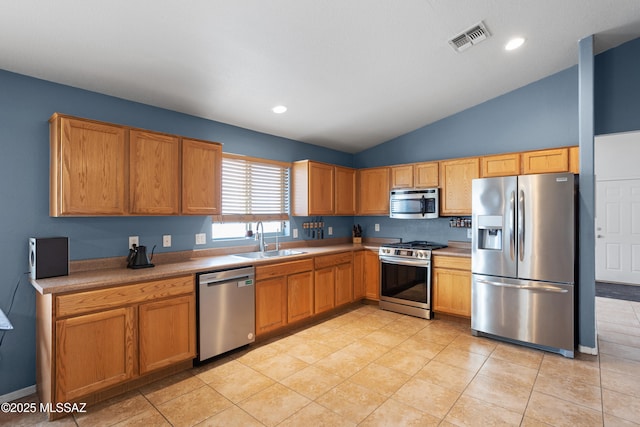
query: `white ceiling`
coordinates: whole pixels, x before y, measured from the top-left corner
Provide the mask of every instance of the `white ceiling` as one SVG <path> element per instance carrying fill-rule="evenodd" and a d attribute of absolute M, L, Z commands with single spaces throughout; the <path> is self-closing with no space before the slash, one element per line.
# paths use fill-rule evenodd
<path fill-rule="evenodd" d="M 640 0 L 187 0 L 55 0 L 3 0 L 0 4 L 0 65 L 3 69 L 330 148 L 354 153 L 388 140 L 577 64 L 579 39 L 596 33 L 596 47 L 599 52 L 640 36 Z M 454 52 L 447 40 L 483 20 L 492 37 L 461 53 Z M 505 41 L 517 34 L 528 40 L 519 51 L 504 52 Z M 290 109 L 283 115 L 274 115 L 270 108 L 283 103 Z"/>

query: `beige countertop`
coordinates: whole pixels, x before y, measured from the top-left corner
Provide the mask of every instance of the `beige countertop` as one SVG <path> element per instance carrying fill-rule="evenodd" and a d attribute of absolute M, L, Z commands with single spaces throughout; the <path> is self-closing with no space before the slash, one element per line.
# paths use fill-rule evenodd
<path fill-rule="evenodd" d="M 437 256 L 440 255 L 444 256 L 465 257 L 471 257 L 471 242 L 467 242 L 449 241 L 446 248 L 439 249 L 433 251 L 433 255 Z"/>
<path fill-rule="evenodd" d="M 189 259 L 174 262 L 160 263 L 154 260 L 155 267 L 133 270 L 125 267 L 109 268 L 104 268 L 73 272 L 66 276 L 55 277 L 30 281 L 36 290 L 42 294 L 54 294 L 66 292 L 90 290 L 92 289 L 160 279 L 221 269 L 252 265 L 256 266 L 264 264 L 287 262 L 307 257 L 349 251 L 354 251 L 364 249 L 377 250 L 376 243 L 362 244 L 345 243 L 325 246 L 308 246 L 296 247 L 296 249 L 305 252 L 302 254 L 280 257 L 273 259 L 249 259 L 228 255 L 194 257 Z"/>

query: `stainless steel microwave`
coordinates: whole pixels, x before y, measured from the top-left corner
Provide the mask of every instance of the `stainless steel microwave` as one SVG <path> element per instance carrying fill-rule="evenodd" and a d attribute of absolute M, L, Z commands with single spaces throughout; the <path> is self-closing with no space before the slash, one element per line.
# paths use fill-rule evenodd
<path fill-rule="evenodd" d="M 401 219 L 433 219 L 439 217 L 439 188 L 403 188 L 391 190 L 390 195 L 390 217 Z"/>

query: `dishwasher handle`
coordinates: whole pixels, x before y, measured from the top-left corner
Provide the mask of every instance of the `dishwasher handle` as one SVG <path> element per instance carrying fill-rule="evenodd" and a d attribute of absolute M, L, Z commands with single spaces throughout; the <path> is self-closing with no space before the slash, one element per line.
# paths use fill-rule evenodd
<path fill-rule="evenodd" d="M 202 285 L 212 285 L 224 282 L 247 280 L 253 281 L 255 275 L 255 271 L 254 267 L 241 267 L 241 268 L 222 270 L 203 273 L 198 276 L 198 283 Z"/>

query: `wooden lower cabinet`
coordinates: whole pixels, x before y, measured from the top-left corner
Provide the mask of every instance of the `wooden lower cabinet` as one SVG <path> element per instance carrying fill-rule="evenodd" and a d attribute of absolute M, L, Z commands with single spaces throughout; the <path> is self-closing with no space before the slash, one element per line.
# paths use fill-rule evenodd
<path fill-rule="evenodd" d="M 256 303 L 256 336 L 279 328 L 287 324 L 287 285 L 286 276 L 283 276 L 275 278 L 256 281 L 255 295 Z"/>
<path fill-rule="evenodd" d="M 434 311 L 458 316 L 467 317 L 471 317 L 471 258 L 459 257 L 433 256 L 433 273 L 432 277 L 433 287 L 432 291 Z"/>
<path fill-rule="evenodd" d="M 272 332 L 287 325 L 304 319 L 313 315 L 313 302 L 314 298 L 313 289 L 314 284 L 313 269 L 313 259 L 309 258 L 295 261 L 256 266 L 256 335 L 260 336 L 268 332 Z"/>
<path fill-rule="evenodd" d="M 331 309 L 335 307 L 349 303 L 353 301 L 353 253 L 350 251 L 335 254 L 320 256 L 316 257 L 314 261 L 315 269 L 315 313 L 320 313 Z"/>
<path fill-rule="evenodd" d="M 353 265 L 351 261 L 350 262 L 338 265 L 335 268 L 335 306 L 340 306 L 351 302 L 354 300 L 353 295 Z"/>
<path fill-rule="evenodd" d="M 58 320 L 55 326 L 56 349 L 55 356 L 55 393 L 57 402 L 66 402 L 123 382 L 134 376 L 134 350 L 135 312 L 132 306 Z"/>
<path fill-rule="evenodd" d="M 312 316 L 314 312 L 314 282 L 312 270 L 300 273 L 291 275 L 287 277 L 287 322 L 292 323 Z"/>
<path fill-rule="evenodd" d="M 139 372 L 143 374 L 172 365 L 177 362 L 195 357 L 196 351 L 196 306 L 195 295 L 188 295 L 155 302 L 140 304 L 138 313 L 139 319 L 138 325 L 139 345 Z"/>
<path fill-rule="evenodd" d="M 369 250 L 364 250 L 364 271 L 365 293 L 365 298 L 372 300 L 380 300 L 380 262 L 377 252 Z"/>
<path fill-rule="evenodd" d="M 196 356 L 196 336 L 195 283 L 193 274 L 171 278 L 93 290 L 54 295 L 36 293 L 36 332 L 37 348 L 36 367 L 37 389 L 41 402 L 46 403 L 99 401 L 105 397 L 104 391 L 115 394 L 114 390 L 125 390 L 129 381 L 145 381 L 150 373 L 155 379 L 167 374 L 162 368 L 172 369 L 187 364 Z M 50 418 L 55 418 L 56 414 L 51 412 Z"/>
<path fill-rule="evenodd" d="M 364 298 L 366 294 L 365 290 L 364 267 L 365 250 L 361 250 L 354 252 L 353 258 L 353 296 L 354 300 L 358 300 Z"/>
<path fill-rule="evenodd" d="M 314 277 L 315 275 L 315 287 L 314 294 L 315 298 L 314 311 L 315 314 L 321 313 L 332 309 L 335 305 L 334 296 L 335 298 L 335 276 L 333 267 L 329 267 L 327 268 L 319 269 L 315 270 Z"/>

